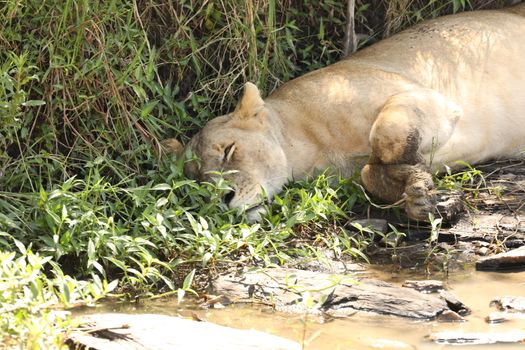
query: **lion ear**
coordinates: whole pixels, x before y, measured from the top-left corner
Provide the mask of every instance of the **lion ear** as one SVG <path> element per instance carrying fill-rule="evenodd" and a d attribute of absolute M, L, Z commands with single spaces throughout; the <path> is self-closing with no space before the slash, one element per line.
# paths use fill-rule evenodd
<path fill-rule="evenodd" d="M 177 140 L 173 138 L 169 138 L 171 139 L 166 139 L 161 141 L 162 150 L 167 154 L 171 154 L 175 153 L 177 157 L 177 159 L 181 157 L 183 155 L 184 151 L 184 147 L 182 143 Z"/>
<path fill-rule="evenodd" d="M 244 87 L 243 95 L 240 100 L 236 107 L 234 114 L 242 119 L 246 119 L 251 117 L 257 114 L 261 110 L 264 105 L 264 102 L 256 85 L 252 83 L 247 82 Z"/>

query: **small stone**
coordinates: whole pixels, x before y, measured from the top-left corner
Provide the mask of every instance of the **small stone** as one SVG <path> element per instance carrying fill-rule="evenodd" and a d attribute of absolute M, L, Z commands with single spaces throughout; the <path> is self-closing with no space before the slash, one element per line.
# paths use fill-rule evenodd
<path fill-rule="evenodd" d="M 472 244 L 477 247 L 487 247 L 487 249 L 490 245 L 491 244 L 485 241 L 475 240 L 476 241 L 472 241 Z"/>
<path fill-rule="evenodd" d="M 462 316 L 455 312 L 450 310 L 447 310 L 442 313 L 442 314 L 438 316 L 437 320 L 441 322 L 464 322 L 466 321 Z"/>
<path fill-rule="evenodd" d="M 232 303 L 232 302 L 228 297 L 221 295 L 204 294 L 203 297 L 204 300 L 200 305 L 201 308 L 224 308 L 224 305 L 228 305 Z"/>
<path fill-rule="evenodd" d="M 494 323 L 501 323 L 506 322 L 517 319 L 520 320 L 525 320 L 525 313 L 507 312 L 492 312 L 490 315 L 485 318 L 485 322 L 493 324 Z"/>
<path fill-rule="evenodd" d="M 504 323 L 505 322 L 509 321 L 508 314 L 503 312 L 491 312 L 485 319 L 485 321 L 490 324 Z"/>
<path fill-rule="evenodd" d="M 439 294 L 447 303 L 447 304 L 452 311 L 457 312 L 460 316 L 465 316 L 471 313 L 471 309 L 468 307 L 462 302 L 459 299 L 456 295 L 448 291 L 444 290 L 439 290 Z"/>
<path fill-rule="evenodd" d="M 406 280 L 403 284 L 402 286 L 407 288 L 411 288 L 421 292 L 427 293 L 431 293 L 439 291 L 444 289 L 443 284 L 443 282 L 438 280 Z"/>
<path fill-rule="evenodd" d="M 505 296 L 503 297 L 497 298 L 491 301 L 491 305 L 495 305 L 501 310 L 505 311 L 520 312 L 525 312 L 525 297 L 519 296 Z"/>
<path fill-rule="evenodd" d="M 477 254 L 483 256 L 487 256 L 490 250 L 488 250 L 490 249 L 486 247 L 482 247 L 477 250 Z"/>

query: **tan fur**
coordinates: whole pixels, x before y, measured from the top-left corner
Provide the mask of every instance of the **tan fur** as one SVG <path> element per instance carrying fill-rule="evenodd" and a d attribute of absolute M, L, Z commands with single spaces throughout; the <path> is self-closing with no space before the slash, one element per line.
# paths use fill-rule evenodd
<path fill-rule="evenodd" d="M 287 181 L 308 177 L 316 169 L 335 168 L 348 177 L 354 169 L 361 169 L 362 182 L 371 194 L 390 203 L 404 197 L 408 215 L 415 219 L 424 219 L 433 208 L 432 182 L 429 170 L 433 171 L 458 160 L 474 163 L 495 158 L 518 156 L 525 148 L 525 17 L 525 5 L 519 5 L 505 11 L 482 11 L 459 14 L 425 22 L 360 51 L 349 58 L 286 83 L 263 101 L 255 85 L 247 83 L 244 94 L 234 112 L 211 120 L 187 145 L 201 160 L 200 166 L 190 162 L 187 170 L 204 180 L 212 171 L 234 170 L 238 172 L 229 175 L 234 187 L 229 206 L 250 209 L 260 203 L 263 191 L 269 199 L 280 190 Z"/>

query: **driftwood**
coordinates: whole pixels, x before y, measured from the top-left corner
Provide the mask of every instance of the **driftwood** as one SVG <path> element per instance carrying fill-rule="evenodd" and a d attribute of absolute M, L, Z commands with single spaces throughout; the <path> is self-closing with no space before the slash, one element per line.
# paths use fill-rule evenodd
<path fill-rule="evenodd" d="M 85 317 L 80 321 L 83 328 L 71 334 L 68 341 L 72 348 L 86 348 L 100 350 L 146 350 L 199 349 L 222 350 L 273 350 L 277 349 L 286 350 L 297 350 L 302 348 L 299 344 L 290 340 L 253 330 L 243 330 L 226 327 L 207 322 L 199 322 L 170 316 L 147 314 L 97 314 Z"/>
<path fill-rule="evenodd" d="M 310 313 L 325 314 L 337 317 L 349 317 L 360 311 L 425 320 L 435 319 L 445 311 L 450 310 L 445 300 L 437 296 L 421 293 L 413 289 L 400 287 L 382 281 L 367 279 L 361 279 L 357 280 L 344 275 L 330 274 L 294 269 L 266 269 L 266 270 L 228 274 L 220 276 L 212 283 L 216 293 L 228 296 L 234 301 L 256 300 L 271 304 L 279 311 L 298 313 Z M 303 299 L 305 295 L 309 295 L 313 305 L 308 305 L 308 301 Z"/>
<path fill-rule="evenodd" d="M 345 31 L 344 48 L 343 52 L 345 57 L 354 53 L 357 49 L 357 37 L 355 31 L 355 0 L 347 0 L 347 23 Z"/>

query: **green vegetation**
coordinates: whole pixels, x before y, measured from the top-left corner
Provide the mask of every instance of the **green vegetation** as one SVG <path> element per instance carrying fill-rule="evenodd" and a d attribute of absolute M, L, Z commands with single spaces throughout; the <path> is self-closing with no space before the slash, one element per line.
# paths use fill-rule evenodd
<path fill-rule="evenodd" d="M 449 168 L 447 168 L 445 174 L 440 176 L 436 176 L 435 181 L 438 187 L 448 190 L 458 190 L 470 192 L 474 197 L 478 196 L 480 190 L 487 189 L 487 187 L 483 173 L 466 162 L 457 162 L 458 164 L 463 170 L 454 172 Z"/>
<path fill-rule="evenodd" d="M 294 256 L 313 255 L 319 245 L 334 250 L 337 255 L 362 256 L 371 239 L 365 228 L 352 233 L 341 225 L 353 211 L 363 209 L 364 197 L 350 179 L 343 180 L 322 175 L 313 182 L 292 187 L 276 199 L 265 223 L 248 225 L 239 213 L 227 210 L 220 199 L 228 185 L 222 182 L 199 184 L 182 176 L 182 160 L 161 158 L 160 140 L 170 137 L 186 140 L 210 118 L 232 109 L 237 92 L 245 81 L 255 81 L 268 93 L 284 81 L 340 59 L 345 19 L 345 2 L 326 0 L 291 1 L 259 0 L 174 1 L 5 0 L 0 7 L 0 311 L 2 315 L 0 342 L 26 349 L 61 347 L 63 334 L 59 331 L 69 326 L 68 316 L 52 311 L 56 308 L 88 304 L 110 295 L 128 297 L 191 291 L 192 276 L 215 271 L 226 264 L 256 263 L 265 265 L 281 263 Z M 357 30 L 363 34 L 362 46 L 425 18 L 470 8 L 501 5 L 502 1 L 479 0 L 389 1 L 358 1 Z"/>

